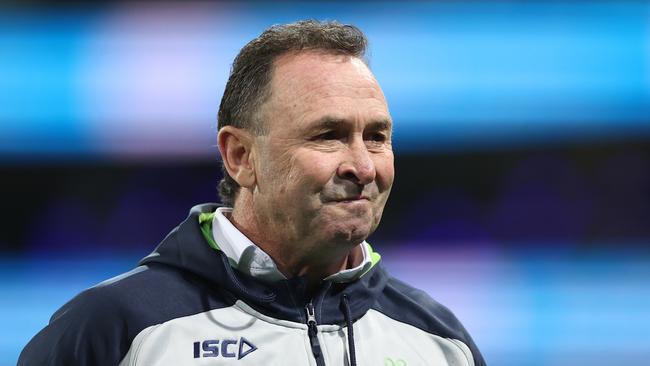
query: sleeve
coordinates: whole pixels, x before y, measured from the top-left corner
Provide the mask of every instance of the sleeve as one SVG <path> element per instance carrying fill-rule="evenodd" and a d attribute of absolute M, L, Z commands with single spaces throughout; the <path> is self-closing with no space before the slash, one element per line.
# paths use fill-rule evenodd
<path fill-rule="evenodd" d="M 109 296 L 95 288 L 83 292 L 59 309 L 52 317 L 48 325 L 35 336 L 26 346 L 21 353 L 18 362 L 18 366 L 45 365 L 87 365 L 99 366 L 118 365 L 127 352 L 130 345 L 127 325 L 118 307 L 113 304 Z"/>

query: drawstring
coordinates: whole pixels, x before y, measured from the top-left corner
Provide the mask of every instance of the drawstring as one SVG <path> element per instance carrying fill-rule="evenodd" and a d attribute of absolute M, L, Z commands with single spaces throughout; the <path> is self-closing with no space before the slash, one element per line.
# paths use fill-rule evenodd
<path fill-rule="evenodd" d="M 350 366 L 356 366 L 356 359 L 354 342 L 352 317 L 349 305 L 349 302 L 347 294 L 343 294 L 341 302 L 343 306 L 344 314 L 348 331 L 348 342 L 350 361 Z"/>
<path fill-rule="evenodd" d="M 243 286 L 235 274 L 233 269 L 230 264 L 228 258 L 225 254 L 221 253 L 220 255 L 225 267 L 226 273 L 230 280 L 232 282 L 239 292 L 243 294 L 250 299 L 255 300 L 262 302 L 269 303 L 274 301 L 276 297 L 275 293 L 270 293 L 262 296 L 255 294 L 251 293 L 245 286 Z"/>
<path fill-rule="evenodd" d="M 273 292 L 262 296 L 251 293 L 246 287 L 241 284 L 229 262 L 228 258 L 225 254 L 221 253 L 221 258 L 224 264 L 226 274 L 239 292 L 251 299 L 257 300 L 261 302 L 269 303 L 275 301 L 276 296 Z M 354 342 L 353 327 L 352 317 L 349 302 L 348 295 L 343 293 L 341 302 L 348 332 L 347 334 L 348 338 L 348 342 L 350 366 L 357 366 Z"/>

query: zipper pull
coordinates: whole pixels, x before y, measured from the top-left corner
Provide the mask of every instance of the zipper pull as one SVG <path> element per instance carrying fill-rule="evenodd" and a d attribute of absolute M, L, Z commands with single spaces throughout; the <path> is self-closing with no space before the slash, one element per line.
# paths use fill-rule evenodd
<path fill-rule="evenodd" d="M 307 315 L 307 324 L 309 328 L 310 333 L 314 333 L 310 335 L 315 335 L 317 332 L 317 324 L 315 315 L 315 311 L 312 303 L 310 302 L 305 307 Z"/>
<path fill-rule="evenodd" d="M 317 366 L 325 366 L 323 355 L 320 344 L 317 334 L 318 332 L 317 323 L 315 315 L 315 310 L 313 305 L 310 301 L 305 307 L 306 312 L 307 316 L 308 334 L 312 350 L 313 355 L 316 361 Z"/>

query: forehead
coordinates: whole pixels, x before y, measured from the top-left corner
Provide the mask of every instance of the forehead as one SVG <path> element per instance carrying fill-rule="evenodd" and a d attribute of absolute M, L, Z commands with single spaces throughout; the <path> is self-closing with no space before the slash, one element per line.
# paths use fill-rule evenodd
<path fill-rule="evenodd" d="M 287 122 L 299 123 L 309 119 L 317 119 L 327 115 L 343 120 L 352 118 L 389 119 L 387 105 L 382 91 L 370 70 L 362 60 L 353 56 L 325 54 L 321 52 L 309 51 L 282 55 L 275 61 L 271 85 L 271 96 L 268 101 L 269 117 L 276 124 L 278 119 L 291 119 Z"/>
<path fill-rule="evenodd" d="M 333 76 L 360 77 L 371 83 L 376 83 L 374 77 L 367 66 L 364 61 L 357 57 L 346 55 L 331 54 L 324 51 L 313 51 L 290 52 L 279 56 L 274 62 L 273 79 L 272 83 L 280 84 L 285 83 L 306 83 L 323 81 L 322 77 L 328 74 Z"/>

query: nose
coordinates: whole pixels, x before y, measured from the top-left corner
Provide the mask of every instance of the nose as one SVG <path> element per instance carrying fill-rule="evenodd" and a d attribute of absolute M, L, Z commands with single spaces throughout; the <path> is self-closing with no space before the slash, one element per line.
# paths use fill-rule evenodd
<path fill-rule="evenodd" d="M 338 168 L 337 173 L 340 178 L 353 181 L 360 185 L 365 185 L 369 184 L 375 180 L 376 174 L 375 164 L 371 157 L 371 155 L 362 139 L 359 139 L 362 141 L 354 141 L 348 146 L 347 153 L 345 158 Z"/>

